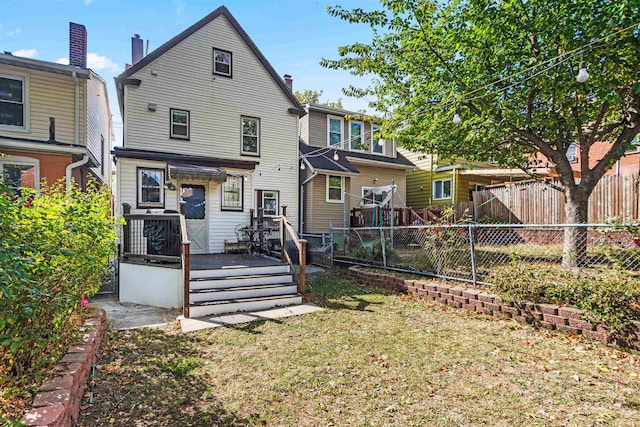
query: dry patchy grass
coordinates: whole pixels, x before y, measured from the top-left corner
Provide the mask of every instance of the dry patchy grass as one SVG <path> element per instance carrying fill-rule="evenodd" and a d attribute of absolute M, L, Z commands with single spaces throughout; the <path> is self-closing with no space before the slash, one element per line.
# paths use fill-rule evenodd
<path fill-rule="evenodd" d="M 109 333 L 104 344 L 100 370 L 96 373 L 93 406 L 84 405 L 77 425 L 167 426 L 258 425 L 324 426 L 467 425 L 640 425 L 640 356 L 574 337 L 538 330 L 513 322 L 497 320 L 357 285 L 338 273 L 319 277 L 310 283 L 308 299 L 326 308 L 322 312 L 274 321 L 267 321 L 183 335 L 175 324 L 166 328 Z"/>

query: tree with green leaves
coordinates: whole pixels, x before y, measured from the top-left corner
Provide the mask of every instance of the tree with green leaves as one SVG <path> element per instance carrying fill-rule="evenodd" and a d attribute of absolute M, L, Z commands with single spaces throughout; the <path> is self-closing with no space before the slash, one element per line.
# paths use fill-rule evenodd
<path fill-rule="evenodd" d="M 294 95 L 301 104 L 312 103 L 320 104 L 332 107 L 343 108 L 342 103 L 340 98 L 336 101 L 329 101 L 321 102 L 320 99 L 323 93 L 322 89 L 319 91 L 308 89 L 301 92 L 295 90 Z"/>
<path fill-rule="evenodd" d="M 369 43 L 356 43 L 338 48 L 339 60 L 322 59 L 322 66 L 347 70 L 356 75 L 373 75 L 372 84 L 366 88 L 349 87 L 342 90 L 348 96 L 368 97 L 375 100 L 370 106 L 386 115 L 384 131 L 410 150 L 428 153 L 436 152 L 443 157 L 463 157 L 473 160 L 496 159 L 500 164 L 532 170 L 532 153 L 542 153 L 557 170 L 564 196 L 567 223 L 586 223 L 588 199 L 596 184 L 630 146 L 640 129 L 640 8 L 637 0 L 620 0 L 616 2 L 596 0 L 457 0 L 444 2 L 431 0 L 381 0 L 381 10 L 367 12 L 361 9 L 346 10 L 338 6 L 328 8 L 329 14 L 355 24 L 364 24 L 372 27 L 373 37 Z M 563 265 L 568 267 L 579 266 L 586 255 L 586 228 L 569 226 L 565 231 Z M 566 152 L 573 143 L 580 152 L 580 179 L 575 178 Z M 589 149 L 597 142 L 608 142 L 608 152 L 595 159 Z"/>

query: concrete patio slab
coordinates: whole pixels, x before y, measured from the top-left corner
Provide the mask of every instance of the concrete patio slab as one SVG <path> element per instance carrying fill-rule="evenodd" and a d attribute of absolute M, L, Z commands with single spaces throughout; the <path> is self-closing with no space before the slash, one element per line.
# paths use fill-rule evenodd
<path fill-rule="evenodd" d="M 270 320 L 312 313 L 323 309 L 313 304 L 303 304 L 300 305 L 253 312 L 230 314 L 226 315 L 187 319 L 182 316 L 178 317 L 183 332 L 191 332 L 204 329 L 214 328 L 258 321 Z"/>
<path fill-rule="evenodd" d="M 165 309 L 130 303 L 119 303 L 114 295 L 98 295 L 90 298 L 90 303 L 104 309 L 106 313 L 108 320 L 109 329 L 116 330 L 136 329 L 146 327 L 157 327 L 171 322 L 175 322 L 177 317 L 182 314 L 182 309 Z"/>

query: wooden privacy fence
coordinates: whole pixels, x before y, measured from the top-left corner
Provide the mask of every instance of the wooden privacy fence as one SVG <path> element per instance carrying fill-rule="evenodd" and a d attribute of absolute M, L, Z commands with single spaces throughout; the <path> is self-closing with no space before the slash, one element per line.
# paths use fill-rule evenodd
<path fill-rule="evenodd" d="M 498 218 L 509 223 L 536 224 L 560 224 L 565 223 L 564 196 L 562 192 L 542 183 L 516 183 L 509 185 L 496 187 L 472 193 L 476 220 L 489 216 Z M 601 222 L 610 217 L 616 217 L 623 222 L 635 222 L 640 220 L 639 174 L 630 175 L 604 176 L 597 185 L 589 198 L 588 217 L 588 222 L 593 223 Z"/>

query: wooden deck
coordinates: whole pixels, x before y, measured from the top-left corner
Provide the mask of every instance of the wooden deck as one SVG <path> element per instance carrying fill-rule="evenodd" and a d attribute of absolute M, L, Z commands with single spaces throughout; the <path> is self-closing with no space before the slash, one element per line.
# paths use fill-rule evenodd
<path fill-rule="evenodd" d="M 242 266 L 253 267 L 279 265 L 283 264 L 283 262 L 276 258 L 258 255 L 244 256 L 240 254 L 206 254 L 202 255 L 190 255 L 190 268 L 193 270 L 198 270 L 217 269 L 230 268 Z"/>

